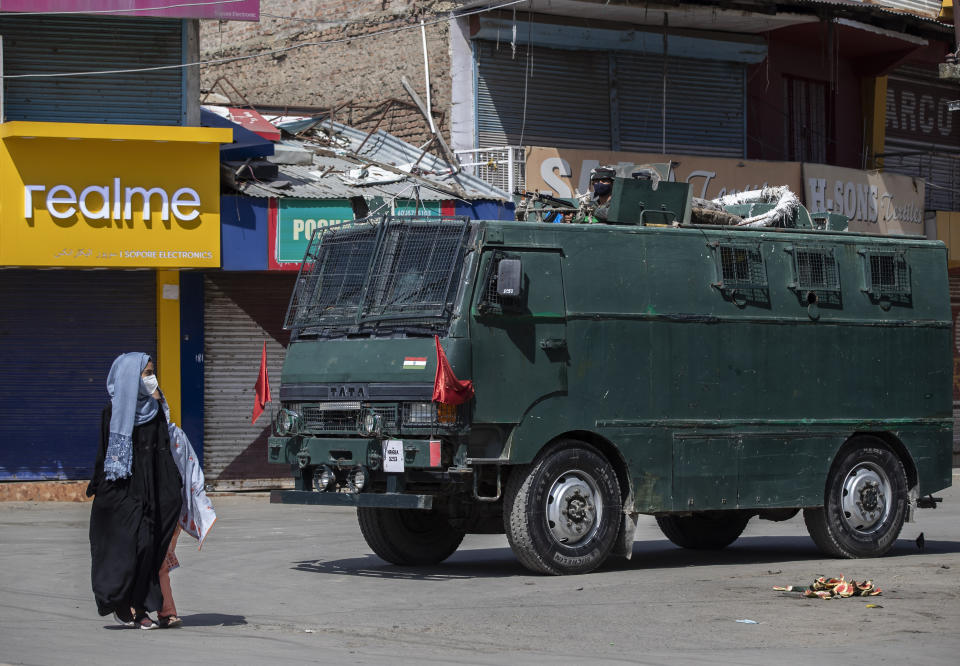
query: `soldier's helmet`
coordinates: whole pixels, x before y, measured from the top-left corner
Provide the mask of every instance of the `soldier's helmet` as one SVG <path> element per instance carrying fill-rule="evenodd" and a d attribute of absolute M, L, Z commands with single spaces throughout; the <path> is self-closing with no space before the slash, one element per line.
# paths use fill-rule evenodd
<path fill-rule="evenodd" d="M 592 169 L 590 173 L 590 182 L 603 179 L 612 179 L 616 177 L 616 168 L 609 166 L 599 166 Z"/>

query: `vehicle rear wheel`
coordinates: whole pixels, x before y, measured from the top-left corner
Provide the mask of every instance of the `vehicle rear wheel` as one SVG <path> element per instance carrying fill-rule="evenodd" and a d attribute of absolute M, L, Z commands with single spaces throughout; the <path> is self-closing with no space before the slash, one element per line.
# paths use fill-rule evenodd
<path fill-rule="evenodd" d="M 440 563 L 454 553 L 462 541 L 465 533 L 452 527 L 444 516 L 432 511 L 358 507 L 357 512 L 359 525 L 364 538 L 374 553 L 386 561 L 398 565 L 430 565 Z"/>
<path fill-rule="evenodd" d="M 889 551 L 901 531 L 906 515 L 908 499 L 908 482 L 902 462 L 882 441 L 875 437 L 861 436 L 852 441 L 851 446 L 842 451 L 833 465 L 827 480 L 823 507 L 804 510 L 804 519 L 811 537 L 823 553 L 840 558 L 878 557 Z"/>
<path fill-rule="evenodd" d="M 720 550 L 729 545 L 741 535 L 749 520 L 750 514 L 738 511 L 699 512 L 689 516 L 657 516 L 656 520 L 662 532 L 672 543 L 683 548 L 702 550 Z"/>
<path fill-rule="evenodd" d="M 504 524 L 509 543 L 520 563 L 533 572 L 557 575 L 586 573 L 600 566 L 612 551 L 619 529 L 622 502 L 616 473 L 608 461 L 591 445 L 575 440 L 565 440 L 545 452 L 530 466 L 515 469 L 511 475 L 504 494 Z"/>

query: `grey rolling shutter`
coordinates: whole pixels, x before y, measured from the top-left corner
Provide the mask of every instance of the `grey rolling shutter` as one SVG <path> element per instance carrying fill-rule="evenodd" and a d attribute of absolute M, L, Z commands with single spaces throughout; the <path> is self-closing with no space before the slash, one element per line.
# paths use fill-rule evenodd
<path fill-rule="evenodd" d="M 663 57 L 622 52 L 572 51 L 534 47 L 527 77 L 526 46 L 518 46 L 514 58 L 508 43 L 475 42 L 478 63 L 477 102 L 478 146 L 485 147 L 521 144 L 569 148 L 592 148 L 661 153 L 662 144 Z M 666 152 L 737 157 L 743 156 L 745 141 L 745 85 L 743 64 L 670 56 L 667 67 L 666 117 L 667 121 Z M 526 123 L 524 128 L 524 89 L 526 84 Z"/>
<path fill-rule="evenodd" d="M 956 151 L 951 147 L 939 149 L 927 143 L 906 141 L 902 139 L 886 141 L 884 152 L 895 154 L 884 158 L 884 168 L 888 171 L 922 178 L 925 182 L 925 208 L 930 209 L 951 211 L 960 209 L 960 164 L 956 158 L 941 154 L 931 154 L 930 151 L 943 150 Z"/>
<path fill-rule="evenodd" d="M 571 148 L 587 148 L 611 145 L 608 57 L 605 52 L 571 51 L 533 47 L 527 76 L 527 47 L 518 45 L 514 59 L 509 44 L 478 41 L 476 45 L 478 66 L 477 111 L 478 147 L 513 145 L 525 144 Z M 526 95 L 526 119 L 524 128 L 524 99 Z"/>
<path fill-rule="evenodd" d="M 281 327 L 297 274 L 210 273 L 205 276 L 204 423 L 204 470 L 207 481 L 219 488 L 236 488 L 274 486 L 292 481 L 287 466 L 267 464 L 267 441 L 271 427 L 271 417 L 278 407 L 281 372 L 290 334 Z M 254 425 L 250 424 L 262 346 L 267 341 L 268 374 L 271 384 L 273 401 Z"/>
<path fill-rule="evenodd" d="M 91 17 L 69 16 L 21 17 L 9 15 L 0 16 L 0 33 L 3 37 L 4 75 L 38 74 L 140 68 L 181 64 L 182 21 L 171 19 L 138 19 L 105 16 Z M 165 125 L 184 125 L 182 69 L 67 77 L 7 79 L 4 86 L 4 120 Z"/>
<path fill-rule="evenodd" d="M 666 152 L 715 156 L 743 157 L 745 138 L 744 100 L 745 96 L 744 69 L 742 64 L 670 56 L 667 62 L 666 103 Z M 662 153 L 663 83 L 663 58 L 658 56 L 617 53 L 616 57 L 617 91 L 620 121 L 620 150 Z"/>
<path fill-rule="evenodd" d="M 156 314 L 155 277 L 153 271 L 0 270 L 0 303 L 4 304 L 0 316 L 0 480 L 90 479 L 99 445 L 101 412 L 107 401 L 106 378 L 113 360 L 123 352 L 138 351 L 156 355 Z M 161 364 L 159 377 L 161 389 L 164 381 Z"/>
<path fill-rule="evenodd" d="M 954 357 L 958 352 L 958 347 L 960 347 L 960 332 L 958 328 L 960 317 L 956 317 L 957 310 L 960 310 L 960 273 L 951 273 L 949 277 L 949 284 L 952 310 L 955 314 L 952 343 Z M 953 403 L 953 419 L 954 423 L 953 434 L 953 467 L 960 465 L 960 402 L 955 399 Z M 955 376 L 954 380 L 956 383 L 957 379 Z"/>

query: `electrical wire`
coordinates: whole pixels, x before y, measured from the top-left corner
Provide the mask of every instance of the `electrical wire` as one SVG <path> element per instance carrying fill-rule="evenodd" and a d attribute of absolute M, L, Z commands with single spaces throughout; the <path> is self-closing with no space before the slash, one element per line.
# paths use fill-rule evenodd
<path fill-rule="evenodd" d="M 39 16 L 62 15 L 89 14 L 113 14 L 126 13 L 149 12 L 161 10 L 191 7 L 204 6 L 223 5 L 244 2 L 248 0 L 209 0 L 200 2 L 181 3 L 161 6 L 103 10 L 72 10 L 40 12 L 8 12 L 12 16 Z"/>
<path fill-rule="evenodd" d="M 322 19 L 306 17 L 301 17 L 277 15 L 261 12 L 259 16 L 276 19 L 300 22 L 319 23 L 333 25 L 340 25 L 348 23 L 347 21 L 330 21 Z M 461 13 L 456 15 L 455 18 L 463 17 L 485 12 L 496 10 L 525 2 L 529 2 L 532 0 L 510 0 L 494 6 L 482 8 Z"/>
<path fill-rule="evenodd" d="M 420 28 L 420 23 L 407 25 L 349 37 L 298 44 L 254 54 L 227 57 L 195 62 L 137 68 L 74 72 L 3 75 L 2 80 L 37 78 L 58 78 L 120 74 L 182 69 L 189 67 L 219 65 L 275 55 L 305 48 L 331 45 L 356 41 L 364 38 L 375 37 Z M 433 25 L 455 19 L 492 11 L 531 0 L 510 0 L 498 5 L 447 16 L 429 21 L 425 21 L 423 25 Z M 233 2 L 238 0 L 220 0 Z"/>

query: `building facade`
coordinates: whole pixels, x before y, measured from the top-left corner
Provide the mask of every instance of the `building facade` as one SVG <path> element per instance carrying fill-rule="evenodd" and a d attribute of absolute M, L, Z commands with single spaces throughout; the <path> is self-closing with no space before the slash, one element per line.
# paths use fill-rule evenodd
<path fill-rule="evenodd" d="M 203 88 L 231 85 L 254 104 L 305 107 L 362 128 L 385 127 L 420 146 L 431 136 L 402 84 L 403 77 L 429 105 L 436 126 L 473 172 L 506 190 L 542 189 L 566 196 L 585 191 L 590 167 L 603 162 L 673 161 L 676 174 L 694 184 L 695 193 L 707 196 L 769 184 L 790 184 L 811 208 L 846 213 L 860 230 L 920 234 L 949 241 L 951 266 L 960 268 L 960 203 L 960 168 L 956 159 L 960 128 L 948 103 L 960 99 L 960 85 L 938 77 L 938 65 L 957 48 L 949 3 L 930 0 L 856 2 L 852 0 L 737 1 L 711 0 L 658 3 L 527 0 L 521 2 L 363 1 L 353 2 L 267 0 L 262 33 L 242 24 L 202 23 L 203 57 L 261 55 L 250 62 L 228 63 L 205 71 Z M 960 294 L 960 272 L 952 280 L 953 293 Z M 955 413 L 960 414 L 960 390 L 956 391 Z M 960 378 L 960 347 L 955 365 Z"/>
<path fill-rule="evenodd" d="M 44 12 L 35 12 L 35 2 L 5 2 L 0 17 L 3 60 L 3 122 L 0 126 L 0 291 L 5 299 L 0 321 L 0 480 L 84 479 L 90 477 L 100 436 L 100 413 L 107 400 L 105 381 L 112 360 L 122 352 L 145 351 L 156 359 L 159 378 L 175 421 L 189 429 L 180 389 L 197 369 L 182 362 L 182 305 L 191 298 L 181 287 L 181 272 L 220 265 L 219 145 L 233 140 L 230 130 L 199 127 L 199 74 L 193 64 L 199 59 L 198 24 L 199 17 L 256 19 L 257 2 L 238 3 L 225 13 L 210 5 L 152 10 L 156 3 L 129 3 L 126 10 L 101 10 L 102 2 L 44 2 Z"/>

